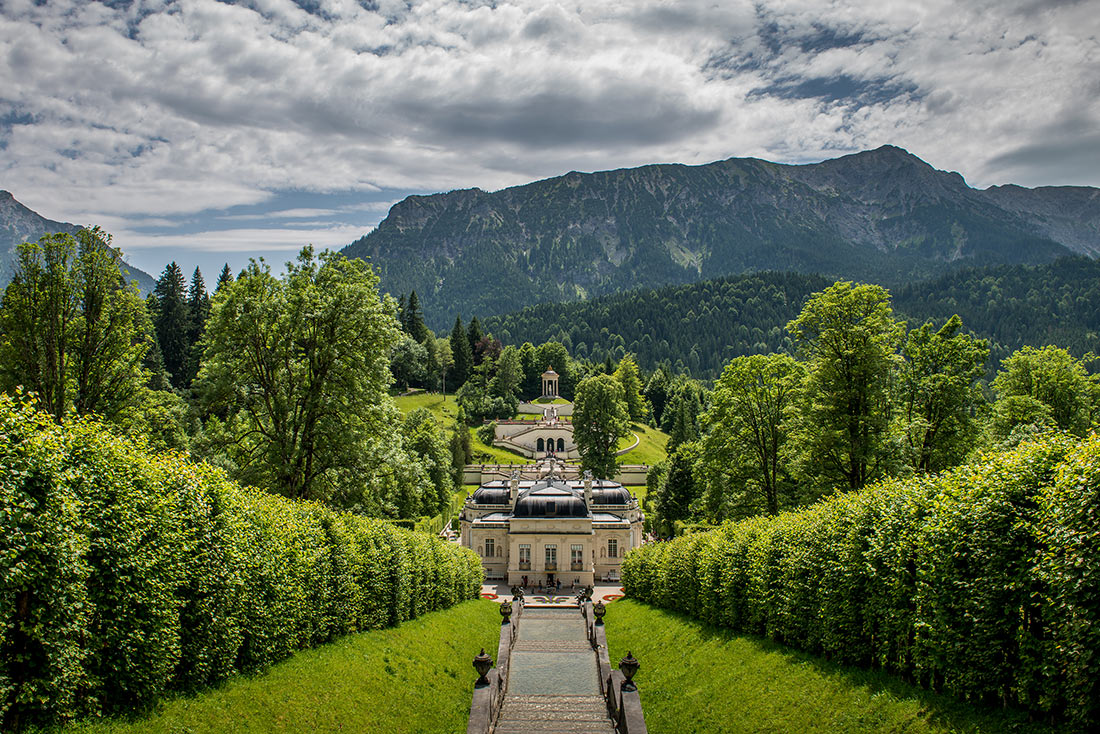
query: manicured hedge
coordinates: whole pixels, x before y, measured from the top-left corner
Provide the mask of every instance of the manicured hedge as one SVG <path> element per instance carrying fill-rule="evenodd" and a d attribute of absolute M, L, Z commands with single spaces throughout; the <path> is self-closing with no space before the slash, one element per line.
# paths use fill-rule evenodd
<path fill-rule="evenodd" d="M 1100 438 L 1077 439 L 1051 436 L 937 477 L 888 482 L 863 491 L 837 495 L 804 510 L 767 518 L 756 518 L 634 550 L 624 559 L 624 586 L 629 596 L 663 607 L 680 610 L 711 623 L 762 636 L 847 664 L 877 667 L 973 702 L 1023 708 L 1080 730 L 1100 727 Z"/>
<path fill-rule="evenodd" d="M 116 437 L 92 421 L 74 421 L 61 426 L 9 396 L 0 396 L 0 730 L 145 707 L 170 690 L 187 690 L 211 684 L 239 670 L 262 668 L 298 650 L 323 643 L 346 632 L 388 626 L 478 595 L 483 573 L 473 552 L 376 520 L 335 512 L 317 504 L 290 501 L 230 482 L 222 472 L 176 454 L 150 454 L 142 445 Z"/>

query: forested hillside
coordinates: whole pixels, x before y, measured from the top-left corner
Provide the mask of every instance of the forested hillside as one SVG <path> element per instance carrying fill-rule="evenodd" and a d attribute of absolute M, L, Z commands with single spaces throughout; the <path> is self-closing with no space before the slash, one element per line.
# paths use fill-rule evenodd
<path fill-rule="evenodd" d="M 1078 257 L 1061 259 L 1051 264 L 1036 267 L 1008 266 L 965 270 L 894 290 L 894 301 L 899 312 L 915 320 L 940 319 L 958 312 L 968 329 L 990 339 L 993 347 L 991 359 L 998 360 L 1022 345 L 1056 344 L 1076 354 L 1100 351 L 1100 262 L 1089 258 Z"/>
<path fill-rule="evenodd" d="M 820 276 L 770 272 L 715 279 L 687 285 L 635 290 L 577 303 L 540 304 L 518 312 L 486 319 L 483 327 L 506 344 L 551 340 L 563 343 L 576 358 L 617 361 L 626 353 L 635 353 L 642 368 L 651 369 L 664 361 L 673 366 L 676 373 L 688 371 L 697 376 L 716 374 L 731 358 L 745 354 L 789 350 L 791 341 L 783 326 L 798 314 L 809 295 L 830 285 L 832 280 Z"/>
<path fill-rule="evenodd" d="M 575 173 L 494 192 L 470 189 L 426 196 L 411 196 L 395 205 L 375 230 L 343 250 L 345 255 L 366 258 L 380 271 L 382 288 L 394 294 L 418 292 L 432 329 L 446 327 L 446 314 L 500 315 L 535 303 L 579 300 L 639 287 L 657 287 L 755 271 L 777 270 L 812 273 L 895 286 L 969 266 L 1047 262 L 1072 253 L 1095 255 L 1100 251 L 1100 200 L 1094 189 L 1066 187 L 973 189 L 956 173 L 938 170 L 900 148 L 885 147 L 811 165 L 781 165 L 757 159 L 730 159 L 699 166 L 659 165 L 592 173 Z"/>
<path fill-rule="evenodd" d="M 484 328 L 506 343 L 561 341 L 578 358 L 618 360 L 625 353 L 635 353 L 642 368 L 651 369 L 663 362 L 691 371 L 696 376 L 714 377 L 733 356 L 790 350 L 789 336 L 784 327 L 798 313 L 808 296 L 833 282 L 820 276 L 767 272 L 655 289 L 641 289 L 577 303 L 544 304 L 484 320 Z M 1037 266 L 1004 266 L 963 270 L 893 290 L 893 304 L 900 318 L 911 320 L 913 327 L 929 319 L 941 322 L 957 312 L 966 329 L 991 340 L 991 367 L 1021 345 L 1059 344 L 1077 355 L 1100 350 L 1100 262 L 1083 256 Z"/>

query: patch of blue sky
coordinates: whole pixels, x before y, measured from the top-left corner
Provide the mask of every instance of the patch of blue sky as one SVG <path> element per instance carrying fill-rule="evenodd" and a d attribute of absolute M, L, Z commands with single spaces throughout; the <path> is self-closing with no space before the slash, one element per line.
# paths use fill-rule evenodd
<path fill-rule="evenodd" d="M 892 77 L 868 79 L 860 79 L 847 75 L 839 75 L 832 77 L 796 78 L 779 80 L 750 92 L 749 97 L 773 96 L 789 99 L 818 99 L 831 103 L 841 103 L 850 102 L 865 105 L 881 104 L 901 97 L 916 98 L 921 97 L 918 86 L 908 81 Z"/>

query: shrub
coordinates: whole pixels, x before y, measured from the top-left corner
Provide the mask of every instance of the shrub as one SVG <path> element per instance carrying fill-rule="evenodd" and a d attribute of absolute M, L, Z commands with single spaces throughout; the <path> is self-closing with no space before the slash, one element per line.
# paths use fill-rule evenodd
<path fill-rule="evenodd" d="M 173 453 L 153 455 L 140 443 L 114 436 L 93 420 L 73 420 L 59 425 L 14 397 L 0 395 L 0 716 L 3 730 L 146 707 L 170 690 L 189 690 L 219 681 L 236 671 L 262 668 L 302 648 L 318 645 L 344 633 L 390 625 L 477 595 L 483 572 L 474 553 L 385 522 L 336 512 L 315 503 L 291 501 L 233 483 L 219 470 Z"/>
<path fill-rule="evenodd" d="M 1100 440 L 1050 435 L 936 477 L 886 482 L 862 491 L 837 495 L 801 511 L 748 520 L 634 550 L 623 561 L 626 594 L 657 605 L 685 611 L 708 622 L 767 637 L 845 663 L 882 668 L 970 701 L 1018 707 L 1084 728 L 1100 726 L 1100 528 Z"/>

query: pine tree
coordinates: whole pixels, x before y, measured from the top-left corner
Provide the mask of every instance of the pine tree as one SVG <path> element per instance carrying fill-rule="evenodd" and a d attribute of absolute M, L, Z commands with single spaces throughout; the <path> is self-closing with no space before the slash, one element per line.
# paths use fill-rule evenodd
<path fill-rule="evenodd" d="M 637 364 L 632 355 L 628 354 L 623 357 L 613 375 L 623 387 L 625 401 L 632 421 L 637 422 L 641 421 L 645 418 L 646 410 L 644 399 L 641 394 L 642 385 Z"/>
<path fill-rule="evenodd" d="M 692 519 L 691 506 L 699 494 L 693 475 L 693 469 L 697 458 L 698 450 L 696 444 L 689 443 L 684 445 L 670 455 L 667 475 L 658 493 L 657 508 L 661 529 L 668 535 L 674 534 L 676 522 Z"/>
<path fill-rule="evenodd" d="M 472 365 L 480 364 L 481 358 L 477 350 L 477 346 L 484 336 L 478 318 L 474 316 L 469 325 L 467 335 L 469 345 L 472 357 Z"/>
<path fill-rule="evenodd" d="M 173 261 L 166 266 L 154 289 L 157 300 L 157 313 L 153 321 L 165 368 L 170 375 L 170 381 L 175 388 L 182 388 L 187 382 L 187 374 L 189 317 L 187 305 L 185 301 L 186 281 L 178 264 Z"/>
<path fill-rule="evenodd" d="M 198 371 L 201 358 L 201 352 L 199 344 L 210 310 L 210 300 L 200 268 L 196 267 L 194 271 L 189 290 L 187 303 L 189 324 L 188 333 L 188 356 L 186 374 L 186 384 L 190 385 Z"/>
<path fill-rule="evenodd" d="M 659 367 L 650 378 L 645 387 L 644 394 L 651 407 L 653 415 L 653 421 L 656 426 L 661 424 L 666 406 L 669 398 L 669 376 L 664 367 Z"/>
<path fill-rule="evenodd" d="M 425 323 L 417 294 L 413 290 L 409 296 L 404 311 L 403 329 L 420 344 L 425 344 L 429 339 L 433 339 L 434 335 Z"/>
<path fill-rule="evenodd" d="M 473 357 L 467 334 L 462 325 L 460 314 L 457 318 L 450 337 L 453 365 L 451 373 L 452 377 L 450 388 L 454 393 L 463 385 L 470 376 L 473 365 Z"/>
<path fill-rule="evenodd" d="M 225 286 L 234 280 L 231 270 L 228 265 L 228 263 L 225 263 L 220 273 L 215 288 L 215 294 L 220 293 Z"/>
<path fill-rule="evenodd" d="M 678 405 L 674 417 L 666 450 L 671 452 L 683 444 L 693 441 L 697 438 L 696 418 L 692 410 L 692 399 L 682 399 Z"/>

